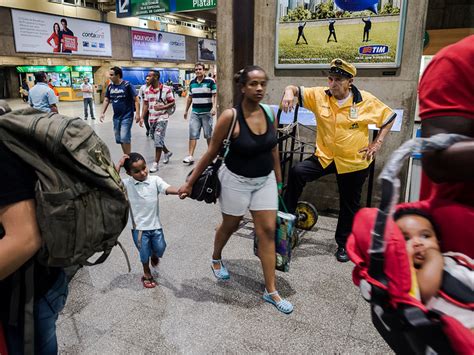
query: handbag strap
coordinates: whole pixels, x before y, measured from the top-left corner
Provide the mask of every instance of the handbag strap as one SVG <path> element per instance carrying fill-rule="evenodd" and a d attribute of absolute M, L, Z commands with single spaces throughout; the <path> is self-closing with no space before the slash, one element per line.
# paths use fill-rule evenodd
<path fill-rule="evenodd" d="M 283 206 L 283 211 L 287 213 L 289 213 L 283 198 L 281 195 L 278 195 L 279 202 L 281 206 L 282 208 Z"/>
<path fill-rule="evenodd" d="M 221 161 L 224 160 L 227 155 L 229 151 L 231 141 L 230 140 L 236 124 L 237 118 L 237 116 L 235 108 L 232 108 L 233 118 L 232 117 L 232 122 L 227 135 L 226 139 L 224 139 L 222 148 L 221 149 L 218 156 L 217 157 L 217 161 L 223 162 Z"/>

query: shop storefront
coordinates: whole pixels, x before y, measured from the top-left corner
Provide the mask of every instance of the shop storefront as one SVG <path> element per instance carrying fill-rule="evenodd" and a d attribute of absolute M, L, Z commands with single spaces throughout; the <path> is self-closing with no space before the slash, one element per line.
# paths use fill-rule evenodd
<path fill-rule="evenodd" d="M 82 94 L 80 87 L 86 77 L 89 78 L 89 82 L 93 85 L 93 70 L 92 66 L 17 66 L 16 69 L 19 74 L 20 84 L 24 78 L 30 88 L 34 86 L 34 73 L 41 71 L 45 72 L 50 80 L 50 84 L 54 89 L 61 101 L 78 101 L 82 100 Z"/>

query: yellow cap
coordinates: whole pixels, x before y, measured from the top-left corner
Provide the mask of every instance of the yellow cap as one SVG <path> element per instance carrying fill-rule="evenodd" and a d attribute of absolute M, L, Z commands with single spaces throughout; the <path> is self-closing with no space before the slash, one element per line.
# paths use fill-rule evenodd
<path fill-rule="evenodd" d="M 330 65 L 331 66 L 329 72 L 334 74 L 338 74 L 349 78 L 355 77 L 357 72 L 355 66 L 339 58 L 333 59 Z"/>

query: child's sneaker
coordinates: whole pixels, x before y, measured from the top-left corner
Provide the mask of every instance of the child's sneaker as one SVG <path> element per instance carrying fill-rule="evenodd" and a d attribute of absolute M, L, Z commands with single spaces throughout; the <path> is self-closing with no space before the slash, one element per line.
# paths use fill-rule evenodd
<path fill-rule="evenodd" d="M 174 154 L 170 151 L 170 152 L 164 154 L 163 164 L 168 164 L 169 161 L 171 156 Z"/>
<path fill-rule="evenodd" d="M 149 170 L 150 173 L 153 173 L 158 172 L 159 169 L 158 162 L 154 161 L 156 162 L 153 162 L 151 168 Z"/>
<path fill-rule="evenodd" d="M 190 165 L 194 163 L 194 159 L 193 156 L 190 155 L 188 156 L 183 159 L 183 163 L 188 164 Z"/>

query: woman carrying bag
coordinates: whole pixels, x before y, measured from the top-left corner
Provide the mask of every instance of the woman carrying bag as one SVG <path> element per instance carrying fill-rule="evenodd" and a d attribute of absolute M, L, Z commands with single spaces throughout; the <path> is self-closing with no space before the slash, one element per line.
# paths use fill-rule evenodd
<path fill-rule="evenodd" d="M 190 196 L 195 182 L 210 163 L 216 158 L 233 123 L 234 115 L 236 116 L 236 123 L 230 141 L 230 149 L 219 172 L 221 191 L 219 199 L 223 220 L 216 232 L 211 267 L 215 277 L 220 280 L 226 280 L 230 278 L 229 272 L 222 261 L 222 251 L 230 237 L 237 229 L 242 218 L 249 209 L 251 212 L 258 241 L 258 255 L 261 260 L 265 282 L 264 300 L 274 305 L 280 311 L 289 315 L 293 310 L 293 304 L 279 296 L 275 283 L 275 238 L 276 218 L 278 207 L 278 194 L 281 189 L 281 172 L 277 141 L 277 123 L 273 116 L 269 117 L 260 103 L 265 94 L 268 79 L 264 70 L 257 66 L 247 66 L 233 77 L 242 92 L 242 102 L 234 108 L 225 110 L 218 119 L 209 147 L 184 185 L 179 188 L 179 195 L 182 199 Z"/>

